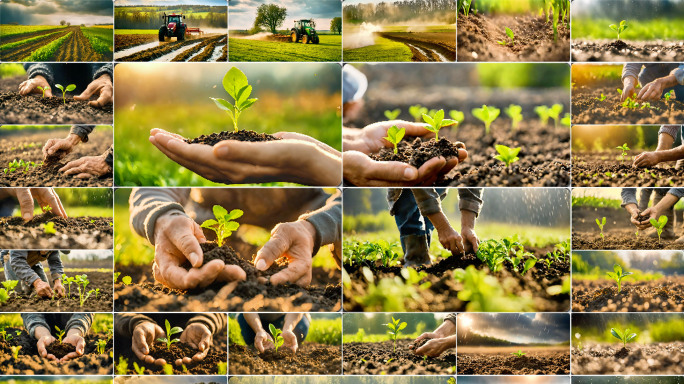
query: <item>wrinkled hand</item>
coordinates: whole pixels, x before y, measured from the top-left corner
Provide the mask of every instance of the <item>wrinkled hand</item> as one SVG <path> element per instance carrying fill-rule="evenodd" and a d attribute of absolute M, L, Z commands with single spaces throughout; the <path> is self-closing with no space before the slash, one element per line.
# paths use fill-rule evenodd
<path fill-rule="evenodd" d="M 651 219 L 655 219 L 656 221 L 661 214 L 656 207 L 650 207 L 641 212 L 641 216 L 645 216 L 648 217 L 645 221 L 638 224 L 637 227 L 638 229 L 643 230 L 647 229 L 651 227 L 650 220 Z"/>
<path fill-rule="evenodd" d="M 53 291 L 48 283 L 41 280 L 42 279 L 36 279 L 38 280 L 34 281 L 33 286 L 38 296 L 52 298 L 53 296 Z"/>
<path fill-rule="evenodd" d="M 32 93 L 43 94 L 43 91 L 37 88 L 39 86 L 46 89 L 45 93 L 45 97 L 53 97 L 52 91 L 49 84 L 45 78 L 40 75 L 36 76 L 23 82 L 19 86 L 19 94 L 23 96 Z"/>
<path fill-rule="evenodd" d="M 660 163 L 660 156 L 658 152 L 654 151 L 650 152 L 644 152 L 636 156 L 633 162 L 633 166 L 641 168 L 654 166 Z"/>
<path fill-rule="evenodd" d="M 430 159 L 418 169 L 406 163 L 390 161 L 375 161 L 363 153 L 356 151 L 346 151 L 342 153 L 344 166 L 344 178 L 353 185 L 360 186 L 394 187 L 405 186 L 432 186 L 436 180 L 447 174 L 459 163 L 459 159 L 453 158 L 447 161 L 443 156 Z"/>
<path fill-rule="evenodd" d="M 312 277 L 312 255 L 316 233 L 312 224 L 305 220 L 299 220 L 295 222 L 280 223 L 272 230 L 270 239 L 257 253 L 254 263 L 258 270 L 265 271 L 278 259 L 283 256 L 288 260 L 287 268 L 271 276 L 270 280 L 271 284 L 276 285 L 289 282 L 305 287 L 310 285 Z"/>
<path fill-rule="evenodd" d="M 55 294 L 59 297 L 64 297 L 66 294 L 65 290 L 60 280 L 55 280 L 53 289 Z"/>
<path fill-rule="evenodd" d="M 74 97 L 75 100 L 88 101 L 95 93 L 99 96 L 97 100 L 89 101 L 89 105 L 93 107 L 102 107 L 109 104 L 112 104 L 113 86 L 111 77 L 107 74 L 104 74 L 91 82 L 86 89 L 79 95 Z"/>
<path fill-rule="evenodd" d="M 635 89 L 635 81 L 633 78 L 629 77 L 627 78 L 626 78 L 623 84 L 623 92 L 621 96 L 621 102 L 623 102 L 636 94 Z"/>
<path fill-rule="evenodd" d="M 71 352 L 61 358 L 59 362 L 62 363 L 78 357 L 83 355 L 85 346 L 85 342 L 84 338 L 80 335 L 79 331 L 70 331 L 67 335 L 63 340 L 63 344 L 71 344 L 76 348 L 75 352 Z"/>
<path fill-rule="evenodd" d="M 167 362 L 163 359 L 156 359 L 149 355 L 149 345 L 153 343 L 156 339 L 165 337 L 165 333 L 159 325 L 149 321 L 142 321 L 134 327 L 132 338 L 132 350 L 139 360 L 149 364 L 153 363 L 156 365 L 163 366 Z"/>
<path fill-rule="evenodd" d="M 107 163 L 104 156 L 87 156 L 70 162 L 58 170 L 66 175 L 76 175 L 75 178 L 87 178 L 98 177 L 112 172 L 112 168 Z"/>
<path fill-rule="evenodd" d="M 287 330 L 289 331 L 284 331 L 282 332 L 283 342 L 284 340 L 283 346 L 289 349 L 294 353 L 296 353 L 298 349 L 298 343 L 296 335 L 291 331 Z"/>
<path fill-rule="evenodd" d="M 344 150 L 355 150 L 367 154 L 371 154 L 377 152 L 386 147 L 393 147 L 393 144 L 386 140 L 388 129 L 395 125 L 399 128 L 405 128 L 405 137 L 421 137 L 427 139 L 435 135 L 427 129 L 428 124 L 418 123 L 414 123 L 401 120 L 388 121 L 379 122 L 369 125 L 362 129 L 358 130 L 353 139 L 346 141 L 344 145 Z"/>
<path fill-rule="evenodd" d="M 81 138 L 75 134 L 69 134 L 66 138 L 62 139 L 50 139 L 47 141 L 42 149 L 44 160 L 49 156 L 54 155 L 58 151 L 64 151 L 66 155 L 71 152 L 75 146 L 81 142 Z"/>
<path fill-rule="evenodd" d="M 461 234 L 463 241 L 464 249 L 466 253 L 471 251 L 477 253 L 479 246 L 479 239 L 473 228 L 462 227 Z"/>
<path fill-rule="evenodd" d="M 190 364 L 192 362 L 200 362 L 206 357 L 212 345 L 212 334 L 206 325 L 199 323 L 191 323 L 185 328 L 180 337 L 180 342 L 189 344 L 192 347 L 200 351 L 191 357 L 184 357 L 175 361 L 177 366 Z"/>
<path fill-rule="evenodd" d="M 10 195 L 16 197 L 18 201 L 23 219 L 27 221 L 33 219 L 34 203 L 34 198 L 41 208 L 47 206 L 51 207 L 53 213 L 62 217 L 67 218 L 67 215 L 58 196 L 53 188 L 6 188 L 4 191 Z"/>
<path fill-rule="evenodd" d="M 449 349 L 449 345 L 445 341 L 445 339 L 441 338 L 432 338 L 420 347 L 415 349 L 414 352 L 417 355 L 432 357 L 437 357 L 441 355 L 445 350 Z"/>
<path fill-rule="evenodd" d="M 153 272 L 155 279 L 167 287 L 186 290 L 199 287 L 203 288 L 216 281 L 230 281 L 246 279 L 246 274 L 241 268 L 235 265 L 226 265 L 222 260 L 213 260 L 203 265 L 203 253 L 199 243 L 207 241 L 199 225 L 187 216 L 176 212 L 169 212 L 156 219 L 154 232 L 155 250 L 155 260 L 153 266 Z M 192 266 L 188 271 L 183 266 L 188 260 Z"/>
<path fill-rule="evenodd" d="M 656 79 L 642 87 L 642 88 L 638 94 L 637 98 L 646 101 L 658 101 L 661 97 L 665 88 L 663 83 L 660 79 Z"/>
<path fill-rule="evenodd" d="M 256 333 L 254 343 L 255 348 L 260 352 L 258 353 L 262 353 L 266 350 L 276 348 L 271 337 L 266 331 L 262 329 Z"/>
<path fill-rule="evenodd" d="M 47 359 L 51 361 L 59 361 L 54 354 L 48 354 L 46 348 L 51 344 L 57 340 L 51 335 L 47 334 L 40 337 L 37 342 L 37 349 L 40 356 Z"/>
<path fill-rule="evenodd" d="M 437 228 L 439 241 L 442 246 L 453 254 L 464 254 L 463 238 L 454 228 L 447 224 L 444 228 Z"/>

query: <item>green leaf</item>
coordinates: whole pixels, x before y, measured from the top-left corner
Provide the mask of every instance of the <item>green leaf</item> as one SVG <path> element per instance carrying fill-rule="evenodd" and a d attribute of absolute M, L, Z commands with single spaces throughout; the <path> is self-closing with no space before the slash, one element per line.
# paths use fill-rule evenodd
<path fill-rule="evenodd" d="M 252 86 L 247 85 L 238 91 L 238 92 L 236 100 L 236 104 L 241 104 L 248 99 L 251 94 L 252 90 Z"/>
<path fill-rule="evenodd" d="M 625 276 L 633 275 L 633 272 L 624 272 L 622 275 L 622 277 L 627 277 Z"/>
<path fill-rule="evenodd" d="M 432 126 L 434 126 L 434 119 L 428 115 L 424 113 L 423 112 L 422 117 L 424 121 Z"/>
<path fill-rule="evenodd" d="M 603 217 L 602 220 L 602 225 L 605 225 L 606 223 L 606 217 Z"/>
<path fill-rule="evenodd" d="M 230 222 L 226 224 L 225 225 L 224 230 L 232 232 L 238 229 L 240 225 L 239 223 L 235 222 Z"/>
<path fill-rule="evenodd" d="M 174 327 L 169 331 L 170 335 L 166 335 L 169 336 L 178 333 L 182 332 L 183 330 L 183 328 L 179 327 Z"/>
<path fill-rule="evenodd" d="M 235 99 L 237 100 L 239 91 L 248 85 L 248 81 L 246 76 L 241 70 L 236 67 L 232 67 L 224 76 L 222 84 L 227 93 Z"/>
<path fill-rule="evenodd" d="M 233 112 L 234 108 L 232 104 L 226 100 L 219 98 L 211 98 L 219 109 Z"/>
<path fill-rule="evenodd" d="M 242 103 L 238 105 L 238 107 L 241 111 L 246 109 L 250 107 L 257 101 L 258 101 L 258 98 L 250 98 L 252 99 L 248 99 Z"/>
<path fill-rule="evenodd" d="M 64 87 L 60 84 L 55 84 L 55 85 L 58 89 L 62 90 L 63 93 L 64 91 Z"/>
<path fill-rule="evenodd" d="M 637 337 L 637 334 L 636 333 L 632 333 L 632 334 L 627 335 L 625 341 L 628 342 L 632 341 L 633 340 Z"/>
<path fill-rule="evenodd" d="M 610 28 L 616 31 L 617 31 L 618 27 L 617 25 L 613 24 L 609 25 Z"/>
<path fill-rule="evenodd" d="M 651 218 L 649 221 L 652 226 L 657 228 L 659 227 L 658 223 L 655 219 Z"/>
<path fill-rule="evenodd" d="M 449 112 L 449 116 L 458 123 L 463 122 L 465 117 L 463 112 L 456 110 L 452 110 Z"/>
<path fill-rule="evenodd" d="M 444 127 L 454 125 L 459 123 L 455 120 L 447 119 L 443 119 L 441 123 L 441 127 Z"/>
<path fill-rule="evenodd" d="M 433 118 L 435 127 L 440 127 L 442 126 L 442 122 L 444 118 L 444 111 L 445 110 L 441 109 L 434 114 Z"/>
<path fill-rule="evenodd" d="M 658 223 L 660 227 L 664 227 L 667 223 L 668 221 L 668 217 L 664 215 L 663 215 L 658 218 Z"/>
<path fill-rule="evenodd" d="M 514 34 L 512 30 L 508 27 L 505 27 L 505 32 L 508 37 L 512 40 L 514 39 Z"/>
<path fill-rule="evenodd" d="M 273 324 L 269 324 L 269 329 L 271 334 L 275 336 L 277 328 L 276 330 L 276 328 Z"/>
<path fill-rule="evenodd" d="M 213 208 L 213 213 L 216 218 L 220 220 L 221 218 L 225 217 L 228 213 L 226 209 L 221 206 L 217 205 L 214 205 Z"/>
<path fill-rule="evenodd" d="M 125 285 L 130 285 L 132 282 L 132 278 L 129 276 L 124 276 L 122 279 L 122 283 Z"/>
<path fill-rule="evenodd" d="M 217 225 L 218 223 L 217 221 L 213 219 L 210 219 L 205 221 L 201 224 L 202 229 L 203 228 L 211 228 Z"/>
<path fill-rule="evenodd" d="M 615 328 L 611 328 L 611 334 L 615 337 L 621 340 L 623 339 L 623 337 L 621 333 L 616 329 Z"/>
<path fill-rule="evenodd" d="M 244 212 L 242 210 L 238 209 L 233 209 L 229 214 L 225 215 L 225 220 L 234 220 L 243 216 Z"/>
<path fill-rule="evenodd" d="M 622 275 L 622 267 L 620 265 L 614 264 L 614 271 L 618 277 Z"/>
<path fill-rule="evenodd" d="M 76 85 L 74 84 L 69 84 L 66 88 L 66 90 L 67 92 L 72 91 L 76 89 Z"/>

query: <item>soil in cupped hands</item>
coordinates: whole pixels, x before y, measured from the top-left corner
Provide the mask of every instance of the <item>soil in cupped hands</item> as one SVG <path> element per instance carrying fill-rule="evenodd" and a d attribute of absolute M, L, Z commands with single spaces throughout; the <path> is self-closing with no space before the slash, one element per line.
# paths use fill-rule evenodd
<path fill-rule="evenodd" d="M 337 375 L 341 374 L 342 354 L 341 347 L 304 341 L 299 345 L 299 349 L 294 353 L 288 348 L 280 347 L 276 353 L 273 348 L 260 353 L 250 346 L 231 344 L 229 348 L 229 373 L 241 375 L 283 375 L 304 374 Z"/>
<path fill-rule="evenodd" d="M 214 342 L 204 359 L 198 362 L 193 361 L 186 365 L 175 365 L 176 360 L 186 357 L 191 358 L 200 351 L 187 344 L 180 342 L 172 343 L 169 349 L 165 342 L 156 341 L 150 345 L 150 351 L 149 355 L 157 359 L 162 359 L 173 368 L 173 374 L 180 375 L 214 375 L 218 373 L 218 363 L 226 363 L 227 359 L 225 338 L 221 340 L 215 337 Z M 129 348 L 118 349 L 119 345 L 117 341 L 117 354 L 128 360 L 128 374 L 136 375 L 133 363 L 136 362 L 140 367 L 144 367 L 144 374 L 148 374 L 159 375 L 164 373 L 164 367 L 153 363 L 149 364 L 138 360 L 137 358 Z"/>
<path fill-rule="evenodd" d="M 424 141 L 419 138 L 415 138 L 402 141 L 397 145 L 397 154 L 394 153 L 394 148 L 384 148 L 379 152 L 370 157 L 377 161 L 398 161 L 407 163 L 417 168 L 419 168 L 429 160 L 436 157 L 443 157 L 447 160 L 451 158 L 458 158 L 458 149 L 465 149 L 464 143 L 453 143 L 446 139 L 442 138 L 437 141 L 433 140 L 428 140 Z"/>
<path fill-rule="evenodd" d="M 455 349 L 448 350 L 438 357 L 425 359 L 421 356 L 414 354 L 410 347 L 415 343 L 410 339 L 404 339 L 396 341 L 396 351 L 392 341 L 388 341 L 372 343 L 355 342 L 345 343 L 343 347 L 343 370 L 345 374 L 358 375 L 444 375 L 453 373 L 456 362 L 456 356 Z"/>
<path fill-rule="evenodd" d="M 260 142 L 280 140 L 282 139 L 269 134 L 256 132 L 249 130 L 241 130 L 239 131 L 224 131 L 207 135 L 202 135 L 196 138 L 185 140 L 189 144 L 204 144 L 213 146 L 222 141 L 229 140 L 233 140 L 245 142 Z"/>
<path fill-rule="evenodd" d="M 92 217 L 88 216 L 63 218 L 51 212 L 37 215 L 25 223 L 22 217 L 10 217 L 0 218 L 0 247 L 7 249 L 111 249 L 113 241 L 112 217 Z M 50 222 L 54 223 L 55 234 L 46 234 L 41 225 Z"/>
<path fill-rule="evenodd" d="M 633 312 L 684 312 L 684 276 L 667 276 L 657 280 L 645 281 L 632 281 L 628 278 L 622 281 L 621 293 L 617 293 L 617 286 L 613 280 L 573 280 L 573 310 L 583 312 L 620 312 L 624 311 Z"/>
<path fill-rule="evenodd" d="M 76 348 L 72 344 L 64 343 L 59 344 L 59 341 L 56 341 L 46 347 L 48 354 L 52 354 L 58 359 L 60 359 L 68 354 L 76 351 Z"/>

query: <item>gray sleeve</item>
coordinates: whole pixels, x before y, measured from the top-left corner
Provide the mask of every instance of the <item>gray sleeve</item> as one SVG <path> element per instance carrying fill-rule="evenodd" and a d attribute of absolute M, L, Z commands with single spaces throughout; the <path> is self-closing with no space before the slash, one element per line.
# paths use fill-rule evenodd
<path fill-rule="evenodd" d="M 190 188 L 134 188 L 131 193 L 129 200 L 130 222 L 131 228 L 139 235 L 146 238 L 150 243 L 154 245 L 154 233 L 155 223 L 158 217 L 172 210 L 174 214 L 185 215 L 184 207 L 189 199 L 190 192 Z"/>
<path fill-rule="evenodd" d="M 73 125 L 70 130 L 70 134 L 74 134 L 78 135 L 81 139 L 81 141 L 85 143 L 89 140 L 88 135 L 94 130 L 95 126 L 96 125 Z"/>
<path fill-rule="evenodd" d="M 459 210 L 463 211 L 464 210 L 470 211 L 475 213 L 478 217 L 483 203 L 482 197 L 483 193 L 483 188 L 458 188 L 459 198 Z"/>
<path fill-rule="evenodd" d="M 117 313 L 114 318 L 115 332 L 116 336 L 120 336 L 126 338 L 131 338 L 135 328 L 140 322 L 144 321 L 148 321 L 157 324 L 154 320 L 146 315 L 133 313 Z"/>
<path fill-rule="evenodd" d="M 626 205 L 631 204 L 638 204 L 636 195 L 637 191 L 636 188 L 622 188 L 621 193 L 622 202 L 621 206 L 624 208 Z"/>
<path fill-rule="evenodd" d="M 38 313 L 22 313 L 21 316 L 23 323 L 24 327 L 31 337 L 33 336 L 36 328 L 41 326 L 49 330 L 50 330 L 50 326 L 48 324 L 44 314 Z"/>
<path fill-rule="evenodd" d="M 633 76 L 634 78 L 638 79 L 638 75 L 641 70 L 643 63 L 626 63 L 623 67 L 621 79 L 624 83 L 624 79 L 629 76 Z"/>
<path fill-rule="evenodd" d="M 684 188 L 670 188 L 668 191 L 668 193 L 673 195 L 681 199 L 683 196 L 684 198 Z"/>
<path fill-rule="evenodd" d="M 92 80 L 94 80 L 104 74 L 108 74 L 113 81 L 113 64 L 109 63 L 105 63 L 107 64 L 93 64 L 93 75 Z"/>
<path fill-rule="evenodd" d="M 27 73 L 27 78 L 31 79 L 38 75 L 42 76 L 46 79 L 49 84 L 54 84 L 54 77 L 53 64 L 43 63 L 34 63 L 30 64 L 24 64 L 24 67 Z"/>
<path fill-rule="evenodd" d="M 314 226 L 316 234 L 313 251 L 313 256 L 317 253 L 320 247 L 327 244 L 333 244 L 336 249 L 341 249 L 341 234 L 342 212 L 341 207 L 342 193 L 338 189 L 335 194 L 328 199 L 326 205 L 312 212 L 304 214 L 299 217 L 300 220 L 306 220 Z"/>
<path fill-rule="evenodd" d="M 60 255 L 59 251 L 52 251 L 47 258 L 47 261 L 49 268 L 51 276 L 51 282 L 61 277 L 64 272 L 63 266 Z"/>
<path fill-rule="evenodd" d="M 675 77 L 677 81 L 680 85 L 684 85 L 684 64 L 680 64 L 678 68 L 675 69 L 671 72 Z"/>
<path fill-rule="evenodd" d="M 423 216 L 427 216 L 436 213 L 441 212 L 441 200 L 438 192 L 433 188 L 412 188 L 411 191 L 413 195 L 420 212 Z"/>
<path fill-rule="evenodd" d="M 216 335 L 220 332 L 225 332 L 227 328 L 227 319 L 225 314 L 221 313 L 203 313 L 195 316 L 188 320 L 187 325 L 194 323 L 200 323 L 206 325 L 209 329 L 211 331 L 212 335 Z"/>
<path fill-rule="evenodd" d="M 37 280 L 41 278 L 38 275 L 28 264 L 27 260 L 28 252 L 26 251 L 19 251 L 12 250 L 10 253 L 10 265 L 17 277 L 22 281 L 28 285 L 31 285 Z"/>
<path fill-rule="evenodd" d="M 676 140 L 678 136 L 679 131 L 681 130 L 681 126 L 679 125 L 662 125 L 659 130 L 658 133 L 659 135 L 664 133 L 669 135 L 674 139 Z"/>
<path fill-rule="evenodd" d="M 76 329 L 80 331 L 82 335 L 86 335 L 91 327 L 94 317 L 92 313 L 73 313 L 67 322 L 65 327 L 65 331 L 67 332 L 72 329 Z"/>

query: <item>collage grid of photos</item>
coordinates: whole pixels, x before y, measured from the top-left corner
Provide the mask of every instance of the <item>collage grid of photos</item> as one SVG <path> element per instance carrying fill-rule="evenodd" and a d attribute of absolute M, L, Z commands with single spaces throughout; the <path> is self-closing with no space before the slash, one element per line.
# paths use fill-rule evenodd
<path fill-rule="evenodd" d="M 0 384 L 499 384 L 684 384 L 684 87 L 684 0 L 0 0 Z"/>

